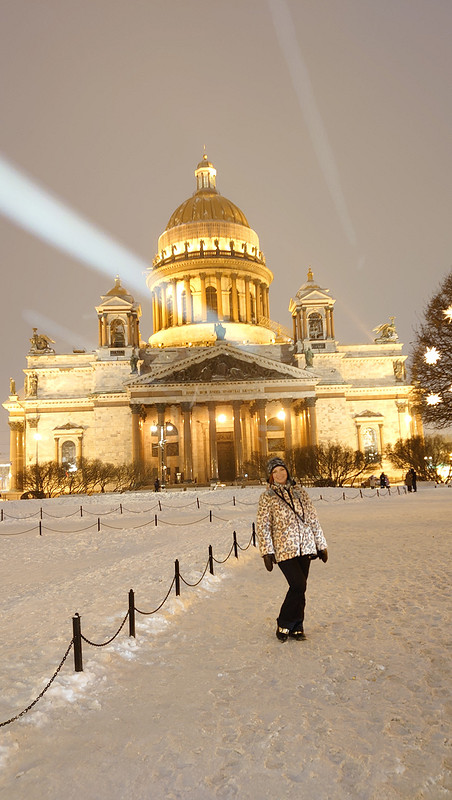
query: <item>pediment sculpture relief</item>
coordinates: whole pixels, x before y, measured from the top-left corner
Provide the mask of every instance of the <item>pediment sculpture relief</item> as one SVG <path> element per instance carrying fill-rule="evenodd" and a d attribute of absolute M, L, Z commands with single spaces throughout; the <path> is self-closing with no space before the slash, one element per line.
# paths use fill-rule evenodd
<path fill-rule="evenodd" d="M 170 375 L 166 375 L 156 379 L 155 383 L 168 383 L 237 381 L 287 378 L 288 376 L 278 371 L 266 368 L 259 365 L 242 361 L 226 354 L 215 357 L 197 364 L 193 364 L 181 370 L 177 370 Z"/>

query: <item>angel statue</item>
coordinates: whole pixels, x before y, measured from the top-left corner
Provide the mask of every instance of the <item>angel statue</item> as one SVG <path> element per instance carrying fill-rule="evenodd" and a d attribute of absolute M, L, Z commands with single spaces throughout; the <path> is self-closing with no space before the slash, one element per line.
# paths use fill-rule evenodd
<path fill-rule="evenodd" d="M 44 334 L 37 335 L 37 328 L 33 328 L 33 334 L 30 339 L 31 347 L 30 352 L 54 352 L 53 348 L 49 345 L 56 343 L 51 338 Z"/>
<path fill-rule="evenodd" d="M 377 335 L 374 340 L 375 343 L 382 343 L 394 341 L 398 340 L 398 336 L 395 325 L 395 317 L 389 317 L 390 321 L 389 323 L 384 323 L 377 326 L 373 330 Z"/>

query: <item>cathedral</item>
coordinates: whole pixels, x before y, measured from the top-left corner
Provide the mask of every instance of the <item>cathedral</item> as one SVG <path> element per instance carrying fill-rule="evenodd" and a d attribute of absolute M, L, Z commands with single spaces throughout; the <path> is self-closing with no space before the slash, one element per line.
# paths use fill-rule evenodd
<path fill-rule="evenodd" d="M 164 484 L 232 482 L 246 479 L 252 464 L 261 464 L 268 456 L 288 454 L 293 448 L 334 441 L 360 450 L 389 470 L 384 458 L 385 444 L 420 433 L 420 422 L 411 411 L 411 387 L 406 379 L 405 360 L 393 321 L 380 326 L 373 344 L 342 345 L 335 337 L 334 299 L 310 269 L 288 305 L 292 322 L 288 329 L 270 319 L 269 288 L 273 278 L 260 246 L 259 238 L 242 211 L 216 189 L 216 170 L 205 154 L 195 170 L 196 191 L 171 214 L 146 279 L 152 308 L 153 330 L 146 342 L 140 332 L 141 308 L 118 277 L 97 305 L 98 339 L 96 350 L 57 354 L 49 337 L 33 329 L 23 388 L 17 392 L 12 380 L 8 400 L 2 404 L 9 414 L 11 474 L 10 495 L 21 492 L 23 467 L 54 460 L 74 470 L 82 458 L 99 458 L 107 462 L 145 464 Z"/>

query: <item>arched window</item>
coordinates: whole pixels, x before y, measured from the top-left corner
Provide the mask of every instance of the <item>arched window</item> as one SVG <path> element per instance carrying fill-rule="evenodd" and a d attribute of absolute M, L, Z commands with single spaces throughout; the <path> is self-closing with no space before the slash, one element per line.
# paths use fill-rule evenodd
<path fill-rule="evenodd" d="M 125 329 L 123 321 L 119 319 L 113 319 L 110 325 L 111 341 L 111 347 L 125 347 Z"/>
<path fill-rule="evenodd" d="M 76 466 L 76 445 L 71 441 L 68 440 L 63 442 L 61 449 L 61 464 L 67 468 Z"/>
<path fill-rule="evenodd" d="M 323 330 L 323 322 L 321 314 L 317 313 L 311 313 L 308 318 L 309 334 L 309 339 L 324 339 Z"/>
<path fill-rule="evenodd" d="M 374 463 L 379 461 L 378 444 L 377 431 L 371 427 L 365 427 L 362 431 L 362 444 L 366 461 L 369 463 Z"/>
<path fill-rule="evenodd" d="M 267 421 L 267 445 L 269 453 L 283 453 L 285 449 L 284 426 L 284 421 L 275 416 L 271 418 Z"/>
<path fill-rule="evenodd" d="M 215 287 L 211 286 L 207 286 L 206 293 L 207 321 L 215 321 L 218 319 L 217 306 L 217 292 Z"/>

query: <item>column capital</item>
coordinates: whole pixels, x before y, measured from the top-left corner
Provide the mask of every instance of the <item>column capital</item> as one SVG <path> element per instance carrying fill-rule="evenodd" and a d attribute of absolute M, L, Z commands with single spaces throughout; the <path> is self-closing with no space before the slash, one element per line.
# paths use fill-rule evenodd
<path fill-rule="evenodd" d="M 305 403 L 307 408 L 314 408 L 316 404 L 316 397 L 308 397 L 306 398 L 305 399 Z"/>
<path fill-rule="evenodd" d="M 24 422 L 22 421 L 9 421 L 8 423 L 11 431 L 23 431 L 24 429 Z"/>

